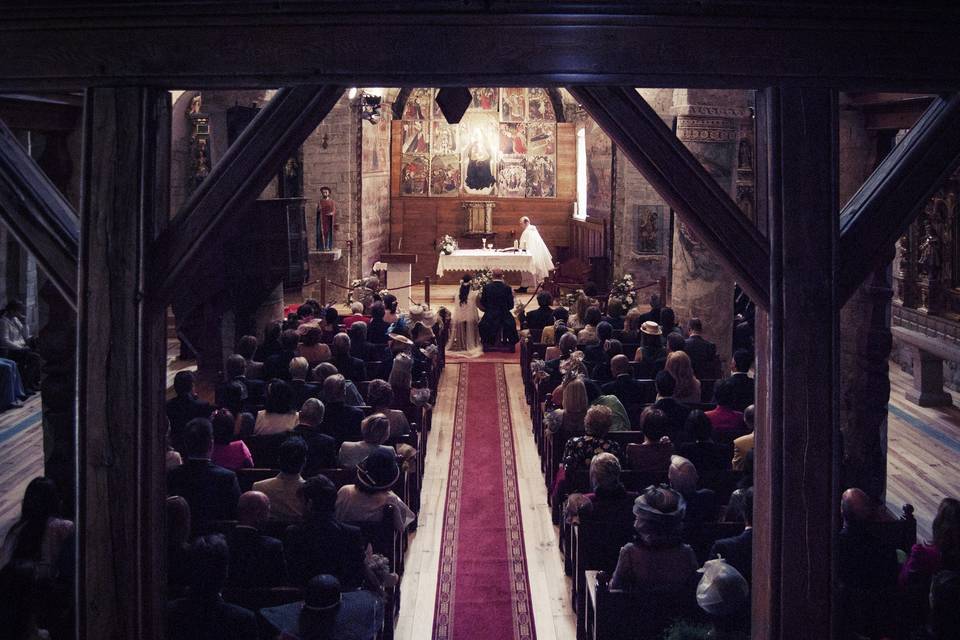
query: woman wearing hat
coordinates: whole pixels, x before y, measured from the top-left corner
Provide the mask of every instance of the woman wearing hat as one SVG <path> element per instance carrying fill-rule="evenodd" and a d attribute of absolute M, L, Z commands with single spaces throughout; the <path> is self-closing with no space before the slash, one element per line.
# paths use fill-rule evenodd
<path fill-rule="evenodd" d="M 402 533 L 415 519 L 415 514 L 391 489 L 400 476 L 400 470 L 395 453 L 391 450 L 378 449 L 372 453 L 357 466 L 357 483 L 340 487 L 337 496 L 335 514 L 337 519 L 343 522 L 376 522 L 382 518 L 383 507 L 388 504 L 394 506 L 395 524 L 398 531 Z"/>
<path fill-rule="evenodd" d="M 640 335 L 641 345 L 636 351 L 634 361 L 641 364 L 637 377 L 641 379 L 654 379 L 662 365 L 657 362 L 667 357 L 661 341 L 662 331 L 660 326 L 655 321 L 644 321 L 640 327 Z"/>
<path fill-rule="evenodd" d="M 259 610 L 264 619 L 281 633 L 280 640 L 333 640 L 343 638 L 353 640 L 374 640 L 382 625 L 384 613 L 382 599 L 373 592 L 365 590 L 343 592 L 337 578 L 331 575 L 319 575 L 310 579 L 305 588 L 303 601 Z"/>
<path fill-rule="evenodd" d="M 681 537 L 686 505 L 682 495 L 667 486 L 649 486 L 634 502 L 633 512 L 636 517 L 634 525 L 635 541 L 622 547 L 610 585 L 612 589 L 628 590 L 639 589 L 670 591 L 680 589 L 694 576 L 698 568 L 697 559 L 691 547 L 683 543 Z"/>

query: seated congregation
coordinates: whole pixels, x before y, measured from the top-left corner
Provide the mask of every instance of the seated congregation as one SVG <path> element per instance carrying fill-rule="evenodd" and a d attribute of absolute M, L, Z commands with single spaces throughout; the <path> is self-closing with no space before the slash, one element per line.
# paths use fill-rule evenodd
<path fill-rule="evenodd" d="M 672 311 L 653 296 L 649 313 L 634 308 L 625 313 L 617 300 L 604 301 L 587 289 L 579 293 L 570 309 L 554 306 L 550 294 L 538 294 L 538 309 L 525 313 L 521 344 L 522 373 L 537 447 L 566 573 L 571 577 L 571 601 L 577 616 L 578 635 L 596 638 L 749 638 L 753 539 L 754 386 L 752 349 L 741 333 L 726 377 L 713 344 L 704 339 L 701 319 L 689 318 L 684 332 Z M 903 514 L 892 514 L 858 488 L 847 488 L 841 499 L 843 526 L 839 539 L 838 591 L 843 638 L 960 638 L 960 621 L 956 613 L 960 565 L 960 501 L 943 498 L 930 544 L 918 543 L 911 506 L 905 505 Z"/>
<path fill-rule="evenodd" d="M 167 634 L 170 639 L 392 638 L 400 603 L 400 584 L 409 535 L 417 526 L 425 454 L 449 331 L 445 311 L 397 313 L 396 299 L 389 295 L 356 307 L 346 318 L 309 300 L 283 322 L 269 327 L 262 342 L 252 335 L 241 338 L 209 403 L 197 396 L 193 372 L 178 372 L 167 408 Z M 571 311 L 539 293 L 538 308 L 521 315 L 521 370 L 532 427 L 536 444 L 565 569 L 580 638 L 749 639 L 754 497 L 754 387 L 751 350 L 736 349 L 726 376 L 698 318 L 688 320 L 685 335 L 670 309 L 654 304 L 646 314 L 583 294 Z M 844 638 L 948 639 L 960 637 L 960 501 L 943 498 L 929 542 L 918 543 L 911 514 L 893 515 L 855 487 L 842 493 L 837 582 Z M 19 518 L 0 551 L 0 604 L 19 638 L 70 637 L 74 525 L 64 518 L 55 483 L 38 477 L 28 487 Z"/>

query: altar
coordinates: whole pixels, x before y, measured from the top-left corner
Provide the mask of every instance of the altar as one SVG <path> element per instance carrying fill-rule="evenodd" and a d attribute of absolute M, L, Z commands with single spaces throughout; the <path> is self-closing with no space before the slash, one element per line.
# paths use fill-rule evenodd
<path fill-rule="evenodd" d="M 440 254 L 437 269 L 437 276 L 443 276 L 446 271 L 466 271 L 473 272 L 485 269 L 500 269 L 506 272 L 522 272 L 533 273 L 533 256 L 527 252 L 499 251 L 491 249 L 457 249 L 451 255 Z"/>

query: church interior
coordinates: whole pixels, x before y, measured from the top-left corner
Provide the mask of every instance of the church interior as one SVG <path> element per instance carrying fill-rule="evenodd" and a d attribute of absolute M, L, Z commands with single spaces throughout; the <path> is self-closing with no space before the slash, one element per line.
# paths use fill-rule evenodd
<path fill-rule="evenodd" d="M 0 564 L 0 626 L 15 640 L 115 639 L 624 640 L 956 640 L 960 634 L 960 55 L 951 43 L 960 10 L 873 2 L 569 2 L 251 3 L 184 0 L 175 6 L 101 0 L 80 5 L 54 2 L 8 11 L 2 25 L 11 54 L 0 60 Z"/>

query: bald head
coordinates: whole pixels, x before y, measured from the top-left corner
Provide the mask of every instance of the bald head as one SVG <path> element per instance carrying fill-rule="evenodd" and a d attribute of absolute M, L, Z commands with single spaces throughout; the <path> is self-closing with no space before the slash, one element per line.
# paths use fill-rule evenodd
<path fill-rule="evenodd" d="M 342 332 L 336 334 L 333 338 L 331 345 L 331 351 L 336 355 L 345 355 L 349 353 L 351 348 L 351 340 L 348 334 Z"/>
<path fill-rule="evenodd" d="M 238 521 L 240 525 L 248 526 L 257 528 L 265 522 L 266 522 L 270 514 L 270 501 L 267 495 L 258 491 L 249 491 L 242 494 L 239 499 L 237 511 Z"/>
<path fill-rule="evenodd" d="M 621 354 L 613 357 L 610 362 L 610 366 L 611 372 L 614 377 L 624 374 L 630 374 L 630 361 L 626 355 Z"/>
<path fill-rule="evenodd" d="M 751 404 L 744 409 L 744 421 L 749 429 L 752 431 L 754 429 L 755 417 L 755 405 Z"/>
<path fill-rule="evenodd" d="M 577 346 L 577 337 L 571 333 L 564 333 L 561 337 L 558 345 L 562 354 L 567 355 L 573 352 Z"/>
<path fill-rule="evenodd" d="M 864 492 L 857 488 L 849 488 L 842 494 L 841 503 L 841 511 L 843 519 L 845 523 L 856 523 L 865 522 L 871 519 L 875 513 L 875 506 L 871 498 Z"/>

